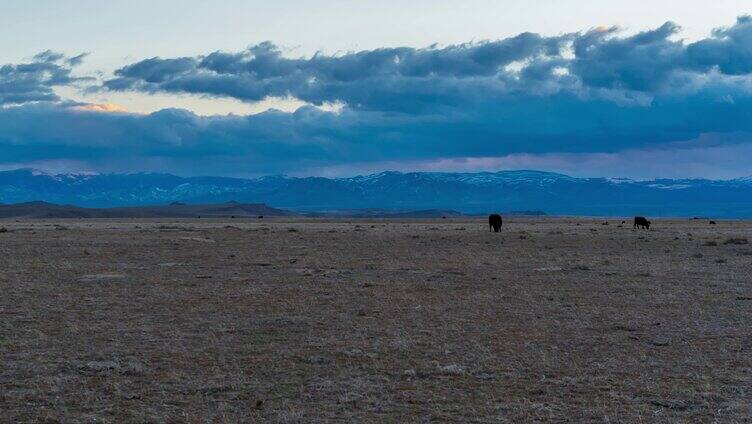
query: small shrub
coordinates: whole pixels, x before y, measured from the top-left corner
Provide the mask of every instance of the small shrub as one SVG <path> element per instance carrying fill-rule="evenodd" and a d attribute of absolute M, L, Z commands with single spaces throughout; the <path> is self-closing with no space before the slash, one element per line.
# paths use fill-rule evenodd
<path fill-rule="evenodd" d="M 577 265 L 571 268 L 574 270 L 587 271 L 589 271 L 592 269 L 589 266 L 585 265 Z"/>
<path fill-rule="evenodd" d="M 738 245 L 747 245 L 748 243 L 748 239 L 746 238 L 729 238 L 723 243 L 726 245 L 731 245 L 729 244 Z"/>

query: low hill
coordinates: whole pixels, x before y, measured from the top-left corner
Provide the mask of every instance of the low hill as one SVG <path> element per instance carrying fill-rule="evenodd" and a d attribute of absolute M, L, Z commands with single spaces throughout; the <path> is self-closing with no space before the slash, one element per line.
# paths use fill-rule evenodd
<path fill-rule="evenodd" d="M 229 202 L 221 204 L 211 204 L 189 205 L 177 202 L 167 205 L 113 208 L 86 208 L 69 205 L 58 205 L 50 203 L 37 201 L 8 205 L 0 205 L 0 218 L 31 218 L 35 219 L 68 218 L 157 218 L 234 217 L 283 216 L 295 215 L 295 213 L 285 210 L 273 208 L 263 204 L 244 204 L 236 202 Z"/>

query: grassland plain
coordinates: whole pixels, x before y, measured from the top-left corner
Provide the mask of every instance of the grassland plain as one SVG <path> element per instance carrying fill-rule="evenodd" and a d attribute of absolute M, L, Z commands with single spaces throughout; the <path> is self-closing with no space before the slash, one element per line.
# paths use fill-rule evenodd
<path fill-rule="evenodd" d="M 741 221 L 654 220 L 651 231 L 635 230 L 618 220 L 506 218 L 502 234 L 491 234 L 482 220 L 289 220 L 120 220 L 0 221 L 0 296 L 0 422 L 472 422 L 751 422 L 752 418 L 752 244 L 752 223 Z"/>

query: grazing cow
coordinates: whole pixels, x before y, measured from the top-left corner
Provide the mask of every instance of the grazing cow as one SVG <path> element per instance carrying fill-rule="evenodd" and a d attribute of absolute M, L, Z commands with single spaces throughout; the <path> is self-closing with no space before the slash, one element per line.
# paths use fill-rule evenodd
<path fill-rule="evenodd" d="M 709 225 L 716 225 L 716 222 L 712 220 L 710 222 L 709 220 Z"/>
<path fill-rule="evenodd" d="M 502 223 L 502 218 L 500 215 L 496 214 L 493 214 L 489 215 L 489 231 L 497 232 L 497 233 L 501 231 Z"/>
<path fill-rule="evenodd" d="M 635 217 L 634 220 L 633 228 L 638 228 L 649 229 L 650 227 L 651 222 L 649 221 L 644 217 Z"/>

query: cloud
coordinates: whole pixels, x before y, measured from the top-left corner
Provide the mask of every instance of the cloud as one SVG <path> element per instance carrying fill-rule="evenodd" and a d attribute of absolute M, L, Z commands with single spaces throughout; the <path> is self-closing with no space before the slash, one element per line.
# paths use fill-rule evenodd
<path fill-rule="evenodd" d="M 674 177 L 732 178 L 752 174 L 747 158 L 752 151 L 752 125 L 746 124 L 743 131 L 730 130 L 737 117 L 720 118 L 710 114 L 713 104 L 659 125 L 677 106 L 669 103 L 648 113 L 658 115 L 642 128 L 631 125 L 641 118 L 640 108 L 629 108 L 635 116 L 612 120 L 610 132 L 623 134 L 605 141 L 594 130 L 573 129 L 565 136 L 555 128 L 562 128 L 571 115 L 548 116 L 550 126 L 521 121 L 522 111 L 503 122 L 491 122 L 479 117 L 477 122 L 429 117 L 422 120 L 406 119 L 401 115 L 344 111 L 338 114 L 307 106 L 293 113 L 273 111 L 249 116 L 199 116 L 185 110 L 169 109 L 146 115 L 123 113 L 103 113 L 81 108 L 39 104 L 0 109 L 1 168 L 34 167 L 56 172 L 67 171 L 132 172 L 142 171 L 168 172 L 186 175 L 227 175 L 244 176 L 278 174 L 339 176 L 390 170 L 413 171 L 475 171 L 509 169 L 537 169 L 561 172 L 577 176 Z M 676 132 L 670 128 L 682 119 L 699 123 L 691 132 L 686 127 Z M 696 138 L 682 138 L 683 134 L 697 133 L 697 128 L 720 128 L 720 133 L 704 133 Z M 611 104 L 612 110 L 603 112 L 603 117 L 612 116 L 618 107 Z M 660 132 L 669 132 L 659 144 L 654 141 Z M 667 142 L 676 138 L 684 142 Z"/>
<path fill-rule="evenodd" d="M 741 17 L 733 26 L 717 30 L 707 38 L 690 44 L 678 39 L 679 27 L 671 22 L 652 30 L 625 36 L 615 27 L 553 37 L 525 33 L 511 38 L 443 47 L 378 49 L 335 55 L 318 54 L 305 58 L 288 58 L 273 43 L 262 43 L 240 52 L 216 52 L 197 57 L 151 58 L 124 66 L 102 84 L 106 90 L 225 97 L 253 103 L 270 97 L 299 99 L 306 104 L 293 112 L 270 110 L 254 115 L 202 116 L 177 108 L 141 115 L 119 111 L 108 106 L 35 100 L 18 106 L 0 108 L 0 146 L 4 163 L 86 164 L 85 170 L 120 171 L 165 171 L 183 174 L 228 174 L 313 173 L 349 167 L 373 169 L 366 164 L 437 164 L 444 167 L 461 160 L 465 168 L 532 158 L 542 165 L 554 163 L 540 158 L 590 158 L 586 165 L 593 169 L 595 159 L 606 163 L 617 153 L 639 168 L 639 154 L 625 155 L 621 151 L 666 158 L 665 151 L 698 151 L 697 142 L 712 134 L 718 142 L 708 160 L 724 163 L 720 156 L 752 140 L 752 62 L 748 47 L 752 31 L 752 18 Z M 81 60 L 45 51 L 29 65 L 60 71 L 29 72 L 34 86 L 50 100 L 57 100 L 49 87 L 72 83 L 70 68 Z M 19 74 L 22 65 L 6 65 Z M 679 169 L 691 162 L 674 162 Z"/>
<path fill-rule="evenodd" d="M 687 47 L 687 55 L 690 61 L 696 66 L 706 69 L 717 68 L 721 73 L 729 75 L 746 75 L 752 72 L 752 25 L 752 17 L 748 16 L 739 17 L 736 24 L 728 28 L 721 28 L 714 31 L 713 37 L 699 41 Z"/>
<path fill-rule="evenodd" d="M 85 55 L 81 55 L 69 58 L 62 54 L 48 50 L 36 55 L 31 62 L 22 64 L 8 64 L 0 67 L 0 106 L 26 103 L 31 102 L 46 102 L 59 101 L 60 99 L 54 92 L 54 87 L 69 85 L 86 79 L 72 76 L 72 68 L 81 63 Z"/>
<path fill-rule="evenodd" d="M 306 105 L 291 113 L 272 110 L 255 115 L 199 116 L 186 110 L 168 109 L 145 115 L 97 112 L 95 107 L 63 107 L 53 104 L 38 104 L 0 109 L 0 148 L 6 162 L 26 163 L 44 160 L 88 162 L 88 169 L 127 171 L 139 170 L 166 171 L 182 174 L 253 174 L 298 173 L 351 163 L 410 162 L 469 157 L 499 157 L 517 154 L 541 155 L 551 153 L 568 154 L 611 153 L 629 149 L 651 149 L 682 140 L 692 140 L 704 134 L 734 134 L 734 137 L 718 138 L 719 145 L 734 145 L 750 139 L 752 132 L 752 98 L 730 91 L 725 95 L 734 96 L 734 102 L 717 101 L 718 89 L 709 89 L 689 97 L 659 96 L 649 106 L 625 106 L 606 100 L 583 99 L 571 94 L 531 97 L 523 100 L 512 96 L 472 109 L 442 114 L 410 114 L 344 109 L 334 113 Z M 686 149 L 696 145 L 691 141 L 673 148 Z"/>
<path fill-rule="evenodd" d="M 618 28 L 597 28 L 587 32 L 550 37 L 527 33 L 501 40 L 457 45 L 440 48 L 386 48 L 335 55 L 317 54 L 308 58 L 287 58 L 275 44 L 267 42 L 252 46 L 242 52 L 214 52 L 203 56 L 165 59 L 153 58 L 130 64 L 116 71 L 114 78 L 104 82 L 104 87 L 111 90 L 182 93 L 227 97 L 253 102 L 270 97 L 293 97 L 312 104 L 342 103 L 351 109 L 393 111 L 412 113 L 443 111 L 447 108 L 467 108 L 475 101 L 490 102 L 510 95 L 527 96 L 565 92 L 616 100 L 644 102 L 663 92 L 695 89 L 697 80 L 713 73 L 717 76 L 747 76 L 752 70 L 752 17 L 740 17 L 735 25 L 717 30 L 708 38 L 690 44 L 674 39 L 681 32 L 678 25 L 668 22 L 658 28 L 629 36 L 621 36 Z"/>
<path fill-rule="evenodd" d="M 456 105 L 489 90 L 496 92 L 504 89 L 515 77 L 512 71 L 503 71 L 505 67 L 515 62 L 537 58 L 541 61 L 558 59 L 570 36 L 547 37 L 525 32 L 515 37 L 497 41 L 427 49 L 401 48 L 385 48 L 333 56 L 318 54 L 306 59 L 284 57 L 278 47 L 268 42 L 253 46 L 242 52 L 234 53 L 216 52 L 200 57 L 187 57 L 170 59 L 150 58 L 124 67 L 116 71 L 116 78 L 105 81 L 104 87 L 111 90 L 182 93 L 230 97 L 245 101 L 255 102 L 270 97 L 293 97 L 312 104 L 342 103 L 353 109 L 407 111 L 431 110 L 444 105 Z"/>
<path fill-rule="evenodd" d="M 575 38 L 573 46 L 575 56 L 569 64 L 570 73 L 578 78 L 584 87 L 653 92 L 661 89 L 673 73 L 686 67 L 685 60 L 686 46 L 680 41 L 671 41 L 669 37 L 679 32 L 679 27 L 673 23 L 669 22 L 659 28 L 623 38 L 616 36 L 617 30 L 613 28 L 606 30 L 592 30 Z"/>

